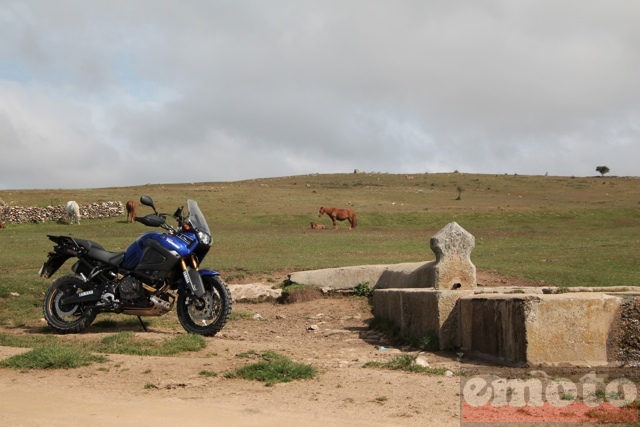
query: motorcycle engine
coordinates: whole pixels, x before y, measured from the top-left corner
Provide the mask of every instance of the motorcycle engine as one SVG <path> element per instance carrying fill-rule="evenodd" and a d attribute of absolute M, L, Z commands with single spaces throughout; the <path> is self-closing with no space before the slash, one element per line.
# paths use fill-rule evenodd
<path fill-rule="evenodd" d="M 141 295 L 142 288 L 140 281 L 130 276 L 127 276 L 120 281 L 119 288 L 119 295 L 122 300 L 129 301 L 133 301 L 138 299 Z"/>

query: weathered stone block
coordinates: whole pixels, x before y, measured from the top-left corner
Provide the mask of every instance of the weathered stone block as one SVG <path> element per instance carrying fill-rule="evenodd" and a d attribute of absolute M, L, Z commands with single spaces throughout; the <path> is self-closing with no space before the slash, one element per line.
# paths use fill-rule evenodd
<path fill-rule="evenodd" d="M 476 279 L 476 270 L 475 266 L 470 259 L 470 255 L 475 245 L 475 238 L 458 224 L 455 221 L 447 225 L 439 232 L 430 239 L 430 246 L 436 257 L 435 262 L 430 271 L 429 281 L 432 286 L 437 289 L 453 289 L 459 287 L 465 289 L 470 289 L 477 286 Z"/>
<path fill-rule="evenodd" d="M 605 366 L 612 362 L 607 356 L 607 342 L 616 317 L 616 312 L 624 298 L 601 293 L 569 293 L 567 294 L 545 295 L 484 294 L 471 296 L 460 299 L 460 315 L 463 320 L 461 334 L 462 348 L 477 355 L 502 364 L 513 365 L 529 364 L 534 365 L 550 365 Z"/>

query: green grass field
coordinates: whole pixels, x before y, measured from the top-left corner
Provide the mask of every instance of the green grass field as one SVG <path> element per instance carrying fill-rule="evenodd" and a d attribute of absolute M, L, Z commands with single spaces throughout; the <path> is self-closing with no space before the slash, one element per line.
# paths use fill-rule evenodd
<path fill-rule="evenodd" d="M 559 286 L 593 286 L 640 285 L 640 179 L 615 177 L 568 177 L 453 174 L 402 175 L 382 174 L 340 174 L 312 175 L 231 182 L 198 183 L 73 190 L 0 190 L 0 198 L 12 206 L 45 206 L 75 200 L 82 204 L 114 200 L 137 200 L 144 194 L 152 196 L 159 211 L 172 212 L 188 198 L 197 200 L 213 231 L 214 246 L 203 266 L 220 271 L 223 278 L 230 281 L 245 274 L 269 274 L 277 272 L 369 264 L 427 261 L 436 258 L 429 247 L 429 239 L 448 223 L 455 221 L 476 237 L 476 246 L 470 257 L 477 268 L 546 282 Z M 46 234 L 65 234 L 95 240 L 111 251 L 123 251 L 139 234 L 152 230 L 139 224 L 128 224 L 124 217 L 99 220 L 82 220 L 80 225 L 45 224 L 9 224 L 0 231 L 0 325 L 42 326 L 40 305 L 49 280 L 38 278 L 37 272 L 52 246 Z M 348 231 L 348 223 L 339 223 L 339 230 L 332 231 L 329 217 L 317 218 L 317 210 L 322 205 L 353 208 L 358 214 L 358 228 Z M 309 221 L 327 225 L 328 230 L 310 230 Z M 70 261 L 53 278 L 70 272 Z M 139 205 L 138 216 L 151 210 Z"/>

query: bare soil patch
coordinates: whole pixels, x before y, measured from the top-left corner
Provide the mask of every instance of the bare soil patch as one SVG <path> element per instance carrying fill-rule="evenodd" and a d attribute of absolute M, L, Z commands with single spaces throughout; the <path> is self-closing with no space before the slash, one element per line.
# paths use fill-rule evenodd
<path fill-rule="evenodd" d="M 108 355 L 109 362 L 71 370 L 21 371 L 0 369 L 0 426 L 68 426 L 83 425 L 106 426 L 163 426 L 190 425 L 281 426 L 287 424 L 302 426 L 451 426 L 460 424 L 460 377 L 411 373 L 362 367 L 368 361 L 386 361 L 412 350 L 395 345 L 390 339 L 367 329 L 372 316 L 366 298 L 341 296 L 287 304 L 264 303 L 235 303 L 233 311 L 247 315 L 229 322 L 222 332 L 207 341 L 207 347 L 199 352 L 172 357 L 151 357 Z M 316 379 L 281 384 L 269 387 L 260 382 L 225 378 L 224 373 L 253 361 L 238 354 L 273 350 L 297 362 L 313 365 L 319 372 Z M 515 376 L 524 375 L 528 370 L 495 367 L 448 352 L 423 353 L 432 367 L 445 367 L 453 372 L 487 373 Z M 535 285 L 526 281 L 481 272 L 478 282 L 484 286 Z M 148 332 L 137 330 L 136 334 L 149 338 L 161 339 L 184 332 L 149 328 Z M 116 332 L 90 328 L 86 332 L 71 339 L 95 338 Z M 0 359 L 26 350 L 0 346 Z M 217 376 L 203 376 L 202 371 L 215 372 Z"/>
<path fill-rule="evenodd" d="M 216 337 L 209 339 L 206 349 L 177 357 L 149 357 L 108 355 L 109 362 L 71 370 L 21 371 L 0 369 L 0 425 L 4 426 L 139 425 L 173 426 L 248 425 L 281 426 L 291 422 L 303 426 L 347 425 L 351 426 L 436 425 L 457 425 L 459 421 L 458 378 L 415 374 L 363 367 L 367 361 L 385 361 L 404 352 L 369 331 L 367 325 L 371 318 L 369 306 L 364 298 L 334 297 L 290 304 L 258 303 L 236 303 L 233 311 L 248 314 L 243 319 L 231 321 Z M 261 382 L 225 378 L 224 373 L 254 361 L 237 355 L 248 352 L 261 352 L 273 350 L 297 362 L 314 365 L 319 371 L 317 379 L 280 384 L 270 387 Z M 461 364 L 448 355 L 428 354 L 430 364 L 457 370 Z M 161 339 L 180 332 L 150 328 L 148 332 L 135 332 L 145 337 Z M 115 332 L 90 328 L 86 333 L 75 335 L 72 339 L 94 338 Z M 25 350 L 0 346 L 0 359 Z M 202 370 L 219 373 L 214 377 L 201 375 Z"/>

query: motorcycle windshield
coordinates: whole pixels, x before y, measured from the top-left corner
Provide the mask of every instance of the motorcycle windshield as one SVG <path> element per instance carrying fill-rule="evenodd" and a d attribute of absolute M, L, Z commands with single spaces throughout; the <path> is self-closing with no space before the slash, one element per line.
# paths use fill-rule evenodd
<path fill-rule="evenodd" d="M 210 235 L 211 233 L 205 218 L 196 201 L 189 199 L 187 201 L 188 213 L 189 217 L 188 218 L 193 227 L 200 231 L 203 231 Z"/>

